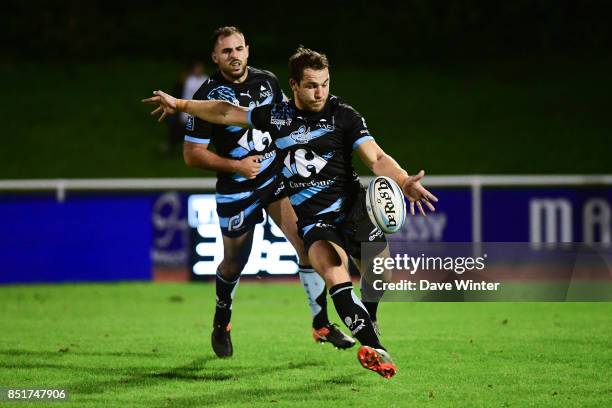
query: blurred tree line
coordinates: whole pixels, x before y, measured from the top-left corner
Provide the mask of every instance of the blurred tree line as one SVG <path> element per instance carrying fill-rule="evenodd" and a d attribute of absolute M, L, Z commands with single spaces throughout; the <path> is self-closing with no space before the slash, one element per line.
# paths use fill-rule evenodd
<path fill-rule="evenodd" d="M 612 49 L 610 21 L 612 14 L 612 2 L 603 0 L 518 0 L 502 1 L 480 0 L 454 0 L 444 1 L 414 0 L 371 2 L 363 1 L 294 2 L 278 1 L 255 2 L 185 1 L 181 2 L 77 0 L 51 1 L 34 0 L 30 1 L 9 0 L 5 2 L 0 23 L 3 33 L 1 38 L 4 60 L 63 61 L 99 60 L 113 58 L 164 59 L 182 60 L 207 56 L 210 48 L 210 32 L 216 27 L 223 25 L 238 25 L 245 31 L 249 42 L 254 44 L 253 55 L 257 60 L 282 62 L 299 43 L 328 53 L 334 64 L 396 65 L 403 62 L 515 56 L 572 54 L 589 56 L 603 54 Z"/>

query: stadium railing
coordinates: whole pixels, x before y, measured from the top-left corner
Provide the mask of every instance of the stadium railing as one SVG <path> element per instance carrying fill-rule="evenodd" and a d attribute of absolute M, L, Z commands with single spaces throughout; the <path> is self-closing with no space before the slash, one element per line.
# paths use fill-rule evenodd
<path fill-rule="evenodd" d="M 472 201 L 472 240 L 479 243 L 482 238 L 482 187 L 534 187 L 541 186 L 545 187 L 566 186 L 612 186 L 612 175 L 460 175 L 458 176 L 427 176 L 425 184 L 431 188 L 467 187 L 471 189 Z M 216 179 L 212 178 L 128 178 L 124 179 L 48 179 L 0 180 L 0 191 L 54 191 L 58 201 L 65 201 L 67 191 L 152 191 L 175 190 L 203 190 L 214 191 Z M 361 177 L 362 183 L 368 183 L 371 177 Z"/>

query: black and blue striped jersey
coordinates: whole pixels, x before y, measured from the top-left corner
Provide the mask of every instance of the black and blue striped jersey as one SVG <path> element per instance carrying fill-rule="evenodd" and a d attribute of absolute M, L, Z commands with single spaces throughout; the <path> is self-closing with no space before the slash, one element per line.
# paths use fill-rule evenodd
<path fill-rule="evenodd" d="M 362 116 L 350 106 L 344 103 L 336 96 L 330 95 L 322 111 L 317 113 L 302 111 L 297 108 L 292 100 L 280 103 L 255 108 L 247 113 L 249 125 L 270 133 L 278 150 L 288 195 L 302 227 L 310 222 L 340 222 L 345 211 L 355 200 L 360 187 L 359 180 L 352 164 L 353 151 L 362 143 L 373 139 Z"/>
<path fill-rule="evenodd" d="M 252 155 L 263 155 L 260 172 L 256 178 L 249 180 L 236 173 L 217 173 L 217 193 L 236 193 L 263 188 L 265 183 L 269 182 L 278 171 L 278 164 L 276 158 L 276 151 L 272 143 L 270 133 L 256 129 L 247 129 L 236 126 L 213 125 L 197 117 L 189 116 L 186 126 L 185 141 L 195 143 L 212 144 L 217 154 L 222 157 L 234 159 L 240 159 Z M 284 96 L 277 78 L 271 72 L 248 67 L 248 74 L 246 80 L 241 83 L 234 83 L 227 81 L 219 71 L 206 81 L 195 94 L 193 99 L 202 100 L 224 100 L 236 105 L 251 108 L 281 102 Z"/>

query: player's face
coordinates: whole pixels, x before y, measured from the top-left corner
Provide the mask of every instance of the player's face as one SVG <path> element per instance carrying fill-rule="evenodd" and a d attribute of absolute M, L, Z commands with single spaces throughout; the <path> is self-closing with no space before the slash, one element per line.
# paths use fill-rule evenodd
<path fill-rule="evenodd" d="M 229 36 L 219 38 L 212 53 L 212 61 L 216 64 L 223 75 L 229 80 L 239 82 L 246 78 L 247 61 L 249 54 L 249 47 L 245 43 L 244 35 L 238 34 L 233 34 Z"/>
<path fill-rule="evenodd" d="M 298 108 L 304 110 L 318 112 L 322 110 L 327 100 L 329 93 L 329 85 L 330 81 L 329 70 L 326 68 L 322 70 L 314 70 L 310 68 L 306 68 L 303 73 L 303 77 L 299 84 L 293 79 L 289 82 L 293 91 L 294 100 Z"/>

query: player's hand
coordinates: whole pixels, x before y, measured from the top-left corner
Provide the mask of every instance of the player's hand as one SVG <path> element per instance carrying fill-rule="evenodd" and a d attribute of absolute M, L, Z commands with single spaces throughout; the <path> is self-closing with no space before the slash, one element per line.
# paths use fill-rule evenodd
<path fill-rule="evenodd" d="M 239 162 L 237 164 L 236 172 L 248 179 L 254 179 L 259 173 L 261 166 L 260 160 L 262 156 L 256 155 L 258 156 L 249 156 L 237 161 Z"/>
<path fill-rule="evenodd" d="M 434 212 L 435 208 L 431 202 L 437 202 L 438 200 L 435 196 L 422 186 L 420 180 L 424 177 L 425 173 L 423 169 L 416 175 L 407 177 L 401 187 L 404 194 L 410 201 L 410 211 L 412 215 L 415 215 L 415 202 L 422 216 L 426 216 L 426 213 L 424 209 L 423 204 L 432 212 Z"/>
<path fill-rule="evenodd" d="M 156 96 L 142 100 L 143 103 L 158 105 L 156 109 L 151 112 L 152 117 L 161 113 L 161 114 L 157 121 L 161 122 L 166 116 L 173 114 L 177 111 L 177 99 L 166 93 L 160 90 L 152 92 Z"/>

